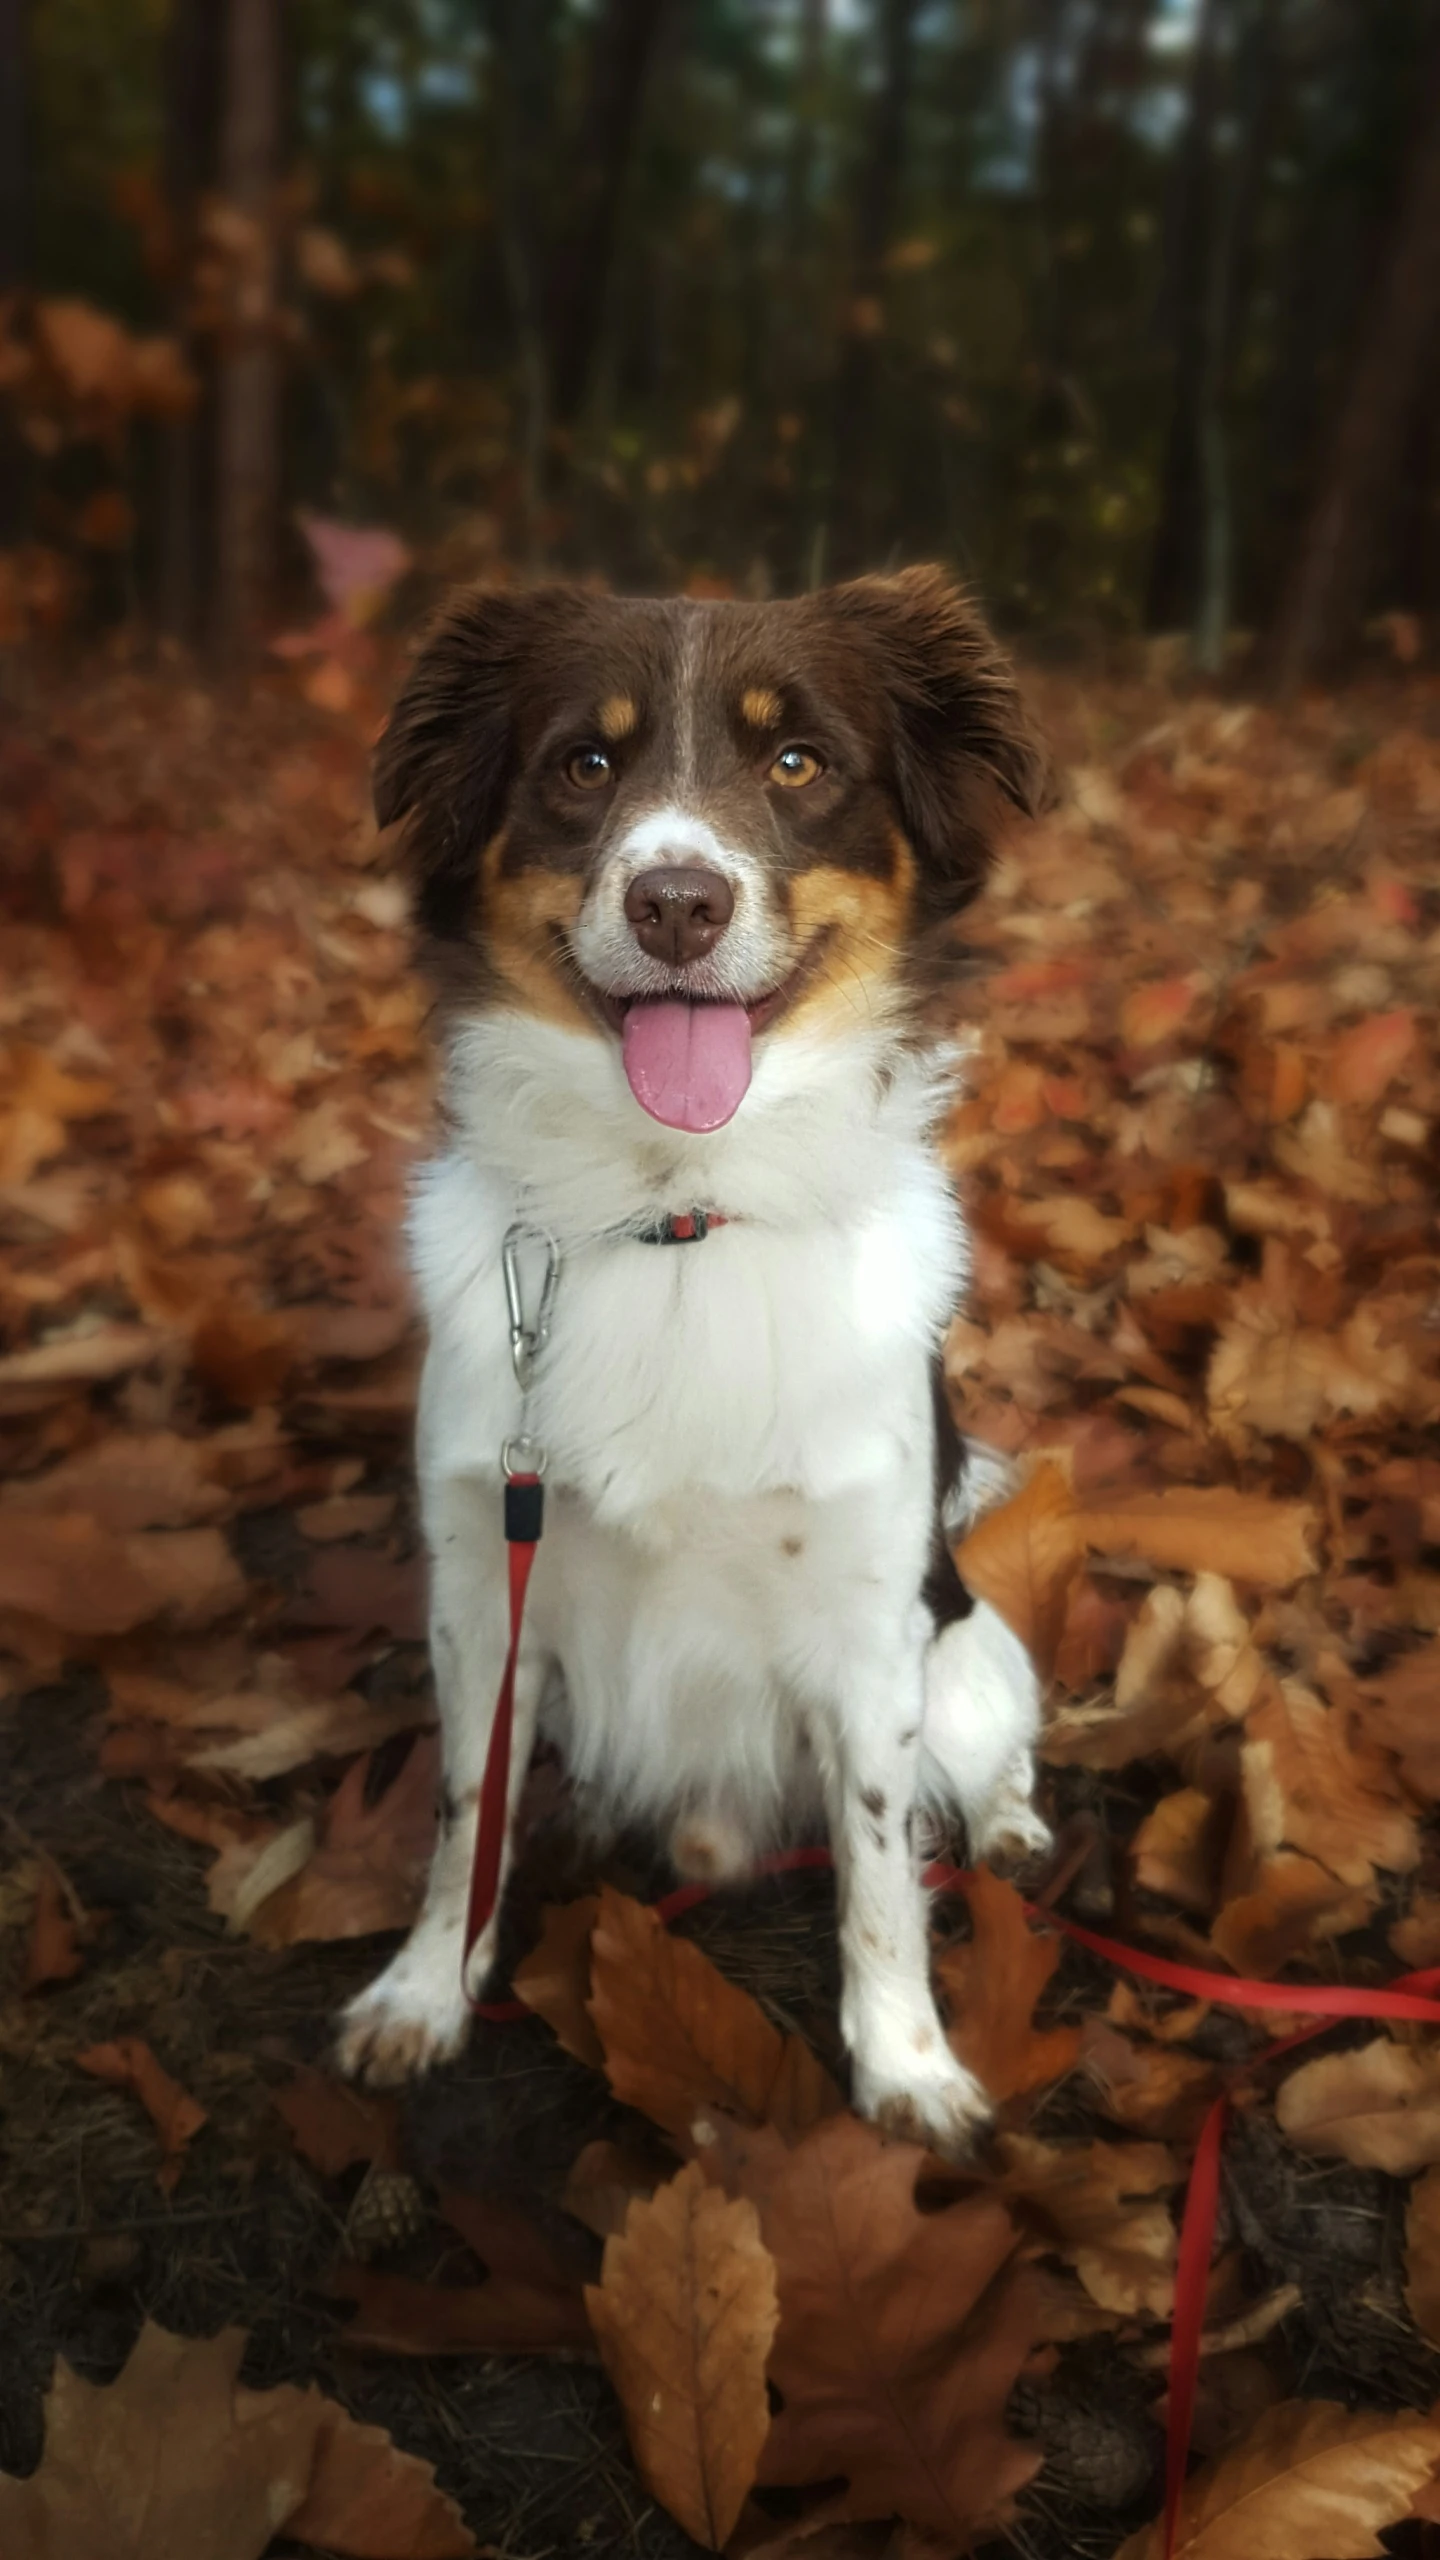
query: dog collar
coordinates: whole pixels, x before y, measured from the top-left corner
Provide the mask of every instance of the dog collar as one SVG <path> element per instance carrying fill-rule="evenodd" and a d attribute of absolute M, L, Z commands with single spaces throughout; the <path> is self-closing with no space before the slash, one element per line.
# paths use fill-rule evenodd
<path fill-rule="evenodd" d="M 728 1224 L 729 1220 L 721 1214 L 697 1208 L 689 1212 L 671 1214 L 647 1228 L 631 1231 L 635 1239 L 648 1244 L 663 1245 L 685 1244 L 703 1241 L 711 1230 Z"/>

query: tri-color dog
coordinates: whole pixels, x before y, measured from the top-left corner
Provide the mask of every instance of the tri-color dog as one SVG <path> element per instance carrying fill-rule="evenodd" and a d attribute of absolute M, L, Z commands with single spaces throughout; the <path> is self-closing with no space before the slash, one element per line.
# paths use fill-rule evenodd
<path fill-rule="evenodd" d="M 827 1825 L 838 1872 L 845 2033 L 860 2110 L 953 2153 L 985 2117 L 985 2095 L 949 2051 L 931 1992 L 915 1818 L 926 1802 L 964 1812 L 972 1853 L 1046 1838 L 1030 1802 L 1037 1691 L 1024 1651 L 989 1609 L 968 1610 L 946 1543 L 975 1497 L 939 1383 L 939 1350 L 966 1278 L 966 1231 L 932 1138 L 953 1086 L 957 1052 L 930 1020 L 956 964 L 950 922 L 980 885 L 1004 804 L 1034 810 L 1043 771 L 1010 668 L 970 603 L 938 570 L 921 569 L 776 603 L 618 600 L 563 586 L 462 595 L 424 643 L 378 753 L 377 814 L 402 832 L 445 1019 L 447 1143 L 420 1181 L 410 1239 L 429 1331 L 418 1445 L 446 1779 L 442 1822 L 424 1912 L 401 1954 L 345 2014 L 340 2053 L 350 2069 L 387 2082 L 455 2053 L 468 2030 L 460 1948 L 479 1798 L 508 1626 L 499 1453 L 523 1427 L 548 1453 L 549 1509 L 516 1678 L 512 1805 L 537 1732 L 550 1736 L 597 1817 L 658 1823 L 683 1875 L 739 1881 L 770 1846 Z M 502 1248 L 516 1228 L 561 1261 L 550 1331 L 525 1412 L 510 1353 Z"/>

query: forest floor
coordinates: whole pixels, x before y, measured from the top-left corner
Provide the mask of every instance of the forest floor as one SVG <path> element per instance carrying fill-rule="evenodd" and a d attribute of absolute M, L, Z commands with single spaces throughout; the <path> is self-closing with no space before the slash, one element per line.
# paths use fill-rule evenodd
<path fill-rule="evenodd" d="M 363 2560 L 696 2548 L 624 2368 L 624 2284 L 608 2257 L 598 2358 L 582 2291 L 628 2208 L 635 2242 L 665 2256 L 645 2197 L 700 2214 L 698 2170 L 674 2177 L 697 2106 L 749 2119 L 751 2134 L 709 2133 L 731 2165 L 723 2243 L 779 2268 L 771 2448 L 729 2547 L 744 2553 L 926 2556 L 992 2537 L 1034 2560 L 1100 2560 L 1157 2516 L 1176 2220 L 1200 2115 L 1243 2061 L 1227 2152 L 1207 2355 L 1193 2433 L 1206 2480 L 1254 2485 L 1284 2504 L 1299 2443 L 1340 2454 L 1368 2411 L 1402 2448 L 1366 2530 L 1440 2513 L 1440 2056 L 1431 2033 L 1343 2024 L 1314 2049 L 1267 2061 L 1267 2036 L 1303 2023 L 1137 1989 L 1083 1951 L 1030 1935 L 1009 1887 L 937 1904 L 941 1969 L 959 2046 L 1002 2098 L 993 2157 L 968 2182 L 927 2169 L 841 2109 L 829 1877 L 796 1872 L 687 1913 L 670 1938 L 643 1907 L 666 1881 L 641 1848 L 610 1858 L 598 1924 L 557 1773 L 543 1771 L 508 1929 L 536 2015 L 480 2029 L 465 2060 L 398 2101 L 359 2101 L 325 2067 L 336 2007 L 375 1970 L 413 1907 L 434 1813 L 434 1744 L 408 1436 L 418 1351 L 396 1234 L 408 1168 L 423 1150 L 434 1104 L 423 997 L 410 972 L 403 894 L 366 811 L 366 757 L 380 701 L 365 683 L 276 675 L 240 696 L 171 668 L 14 678 L 0 733 L 7 977 L 0 997 L 0 2468 L 84 2542 L 74 2479 L 41 2456 L 57 2356 L 105 2391 L 116 2384 L 143 2324 L 203 2340 L 244 2332 L 243 2382 L 256 2395 L 309 2384 L 436 2470 L 438 2489 L 375 2437 L 340 2437 L 327 2497 L 298 2491 L 226 2554 L 326 2549 Z M 957 1414 L 1031 1469 L 973 1559 L 977 1578 L 1046 1655 L 1053 1680 L 1042 1795 L 1060 1837 L 1055 1907 L 1209 1971 L 1370 1985 L 1440 1960 L 1440 681 L 1379 681 L 1281 714 L 1152 685 L 1036 680 L 1064 782 L 1057 811 L 1005 853 L 968 919 L 959 1016 L 975 1028 L 970 1084 L 946 1141 L 977 1236 L 975 1286 L 947 1355 Z M 831 2298 L 755 2161 L 819 2179 L 838 2255 Z M 924 2292 L 919 2256 L 953 2281 L 952 2340 L 907 2369 L 902 2342 Z M 194 2476 L 171 2487 L 235 2504 L 231 2433 L 263 2406 L 230 2400 Z M 900 2161 L 906 2193 L 852 2228 L 834 2199 Z M 704 2019 L 724 2013 L 754 2067 L 722 2066 Z M 874 2325 L 842 2389 L 829 2334 Z M 1389 2547 L 1440 2549 L 1440 2530 L 1406 2522 Z M 177 2350 L 174 2416 L 205 2377 Z M 1202 2522 L 1182 2547 L 1239 2552 Z"/>

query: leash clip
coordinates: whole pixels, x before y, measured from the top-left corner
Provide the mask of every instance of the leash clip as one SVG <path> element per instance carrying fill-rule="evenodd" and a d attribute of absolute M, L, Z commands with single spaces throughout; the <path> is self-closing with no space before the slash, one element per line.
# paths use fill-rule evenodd
<path fill-rule="evenodd" d="M 508 1231 L 503 1244 L 503 1269 L 508 1311 L 510 1348 L 514 1373 L 523 1397 L 529 1393 L 538 1356 L 548 1340 L 560 1269 L 560 1254 L 552 1237 L 517 1223 Z M 539 1301 L 533 1324 L 527 1324 L 520 1250 L 527 1241 L 534 1242 L 544 1252 L 545 1262 Z"/>

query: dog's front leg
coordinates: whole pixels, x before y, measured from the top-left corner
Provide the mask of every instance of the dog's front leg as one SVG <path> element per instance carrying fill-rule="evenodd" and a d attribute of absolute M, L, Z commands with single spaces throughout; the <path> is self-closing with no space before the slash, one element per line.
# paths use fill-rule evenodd
<path fill-rule="evenodd" d="M 842 1978 L 841 2026 L 852 2057 L 855 2107 L 886 2130 L 958 2158 L 971 2149 L 990 2117 L 986 2093 L 949 2050 L 931 1989 L 926 1898 L 918 1877 L 913 1842 L 923 1699 L 923 1649 L 928 1627 L 918 1626 L 908 1635 L 901 1660 L 853 1662 L 842 1683 L 828 1751 L 822 1754 L 839 1893 Z"/>
<path fill-rule="evenodd" d="M 443 1784 L 438 1829 L 423 1910 L 403 1948 L 382 1975 L 344 2011 L 336 2050 L 341 2068 L 377 2086 L 391 2085 L 456 2055 L 465 2041 L 471 2018 L 462 1980 L 462 1948 L 481 1787 L 508 1638 L 508 1580 L 499 1488 L 473 1479 L 448 1477 L 426 1489 L 426 1530 L 431 1552 L 431 1654 L 442 1728 Z M 507 1829 L 496 1910 L 472 1960 L 472 1980 L 481 1981 L 494 1951 L 499 1909 L 511 1856 L 511 1827 L 533 1744 L 543 1663 L 523 1644 L 516 1678 Z"/>

